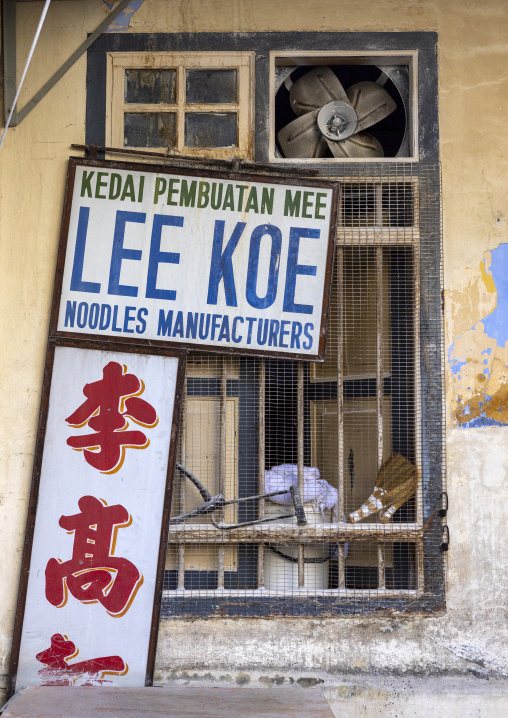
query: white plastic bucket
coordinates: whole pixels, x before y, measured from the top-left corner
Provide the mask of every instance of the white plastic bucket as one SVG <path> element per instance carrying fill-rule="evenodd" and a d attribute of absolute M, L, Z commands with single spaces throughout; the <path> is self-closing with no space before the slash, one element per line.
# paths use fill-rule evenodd
<path fill-rule="evenodd" d="M 264 555 L 264 588 L 282 593 L 298 589 L 298 546 L 294 544 L 265 544 Z M 329 560 L 324 560 L 317 563 L 306 562 L 304 566 L 304 589 L 311 591 L 328 588 Z M 304 544 L 304 553 L 305 559 L 328 559 L 330 552 L 330 543 L 317 543 L 315 544 Z M 310 502 L 303 505 L 309 526 L 330 522 L 330 510 L 325 510 L 323 515 L 320 511 L 316 511 L 311 501 Z M 265 503 L 265 517 L 279 515 L 289 512 L 293 506 L 282 505 L 268 500 Z M 278 523 L 297 526 L 296 517 L 283 519 Z M 280 555 L 284 554 L 287 558 Z"/>

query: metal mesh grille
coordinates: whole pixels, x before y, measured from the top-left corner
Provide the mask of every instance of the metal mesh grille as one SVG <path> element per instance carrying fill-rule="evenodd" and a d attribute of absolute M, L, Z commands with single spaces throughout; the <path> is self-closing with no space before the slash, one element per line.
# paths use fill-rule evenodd
<path fill-rule="evenodd" d="M 326 362 L 317 364 L 274 359 L 232 358 L 213 353 L 189 353 L 178 462 L 185 470 L 176 470 L 164 588 L 163 615 L 308 615 L 364 612 L 383 609 L 410 610 L 435 609 L 443 603 L 444 572 L 441 551 L 441 527 L 435 508 L 443 487 L 441 368 L 442 358 L 440 291 L 441 273 L 439 168 L 435 165 L 391 164 L 320 167 L 321 174 L 342 181 Z M 219 494 L 226 500 L 212 511 L 181 518 Z M 303 501 L 304 519 L 296 517 L 289 485 L 297 486 Z M 287 493 L 261 498 L 251 498 L 280 489 Z M 205 490 L 200 492 L 192 477 L 197 478 Z"/>

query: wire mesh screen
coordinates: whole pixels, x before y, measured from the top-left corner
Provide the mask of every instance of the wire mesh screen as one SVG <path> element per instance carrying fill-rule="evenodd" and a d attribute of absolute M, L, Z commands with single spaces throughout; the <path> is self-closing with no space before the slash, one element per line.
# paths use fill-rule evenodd
<path fill-rule="evenodd" d="M 434 165 L 399 164 L 336 166 L 320 173 L 342 181 L 325 363 L 312 363 L 193 352 L 189 354 L 164 587 L 163 615 L 307 615 L 365 612 L 382 609 L 409 610 L 435 609 L 443 603 L 444 576 L 441 549 L 441 525 L 436 508 L 443 487 L 441 374 L 440 241 L 439 169 Z"/>

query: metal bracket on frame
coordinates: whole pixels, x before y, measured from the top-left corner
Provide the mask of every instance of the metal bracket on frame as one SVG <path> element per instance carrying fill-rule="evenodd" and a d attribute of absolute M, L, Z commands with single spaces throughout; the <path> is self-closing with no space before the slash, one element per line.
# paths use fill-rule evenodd
<path fill-rule="evenodd" d="M 3 65 L 4 113 L 4 121 L 7 121 L 16 93 L 16 0 L 2 0 L 2 31 Z M 17 126 L 46 95 L 95 41 L 108 27 L 111 23 L 127 6 L 131 0 L 120 0 L 119 4 L 115 7 L 99 25 L 40 89 L 24 106 L 19 112 L 15 111 L 12 116 L 10 126 Z"/>

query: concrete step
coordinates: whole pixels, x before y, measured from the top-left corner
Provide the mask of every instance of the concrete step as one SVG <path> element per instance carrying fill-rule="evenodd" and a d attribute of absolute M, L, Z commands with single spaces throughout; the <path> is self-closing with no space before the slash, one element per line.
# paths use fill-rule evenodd
<path fill-rule="evenodd" d="M 317 688 L 303 690 L 299 687 L 281 687 L 271 690 L 264 687 L 212 687 L 178 686 L 166 688 L 67 687 L 47 687 L 28 687 L 16 695 L 3 712 L 2 718 L 91 718 L 96 715 L 105 718 L 273 718 L 334 718 L 321 689 Z"/>

